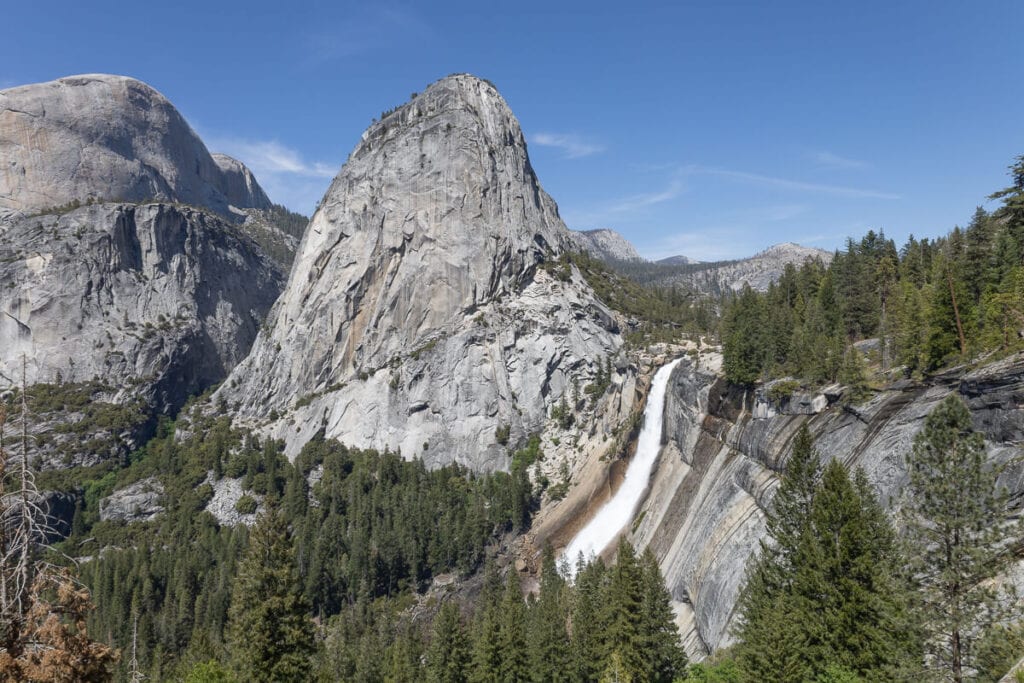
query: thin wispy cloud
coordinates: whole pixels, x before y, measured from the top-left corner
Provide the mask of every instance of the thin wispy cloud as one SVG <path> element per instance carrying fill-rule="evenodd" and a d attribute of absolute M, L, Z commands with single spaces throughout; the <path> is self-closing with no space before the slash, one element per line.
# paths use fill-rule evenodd
<path fill-rule="evenodd" d="M 862 169 L 871 166 L 868 162 L 845 157 L 839 155 L 828 151 L 823 151 L 819 150 L 810 153 L 809 155 L 812 161 L 819 166 L 840 169 Z"/>
<path fill-rule="evenodd" d="M 607 210 L 614 213 L 631 212 L 643 208 L 673 200 L 682 194 L 686 189 L 686 185 L 682 178 L 678 176 L 674 176 L 666 188 L 658 192 L 638 194 L 626 197 L 609 206 Z"/>
<path fill-rule="evenodd" d="M 305 43 L 307 61 L 314 65 L 338 60 L 374 50 L 380 50 L 382 46 L 399 42 L 408 45 L 431 37 L 434 32 L 415 10 L 403 6 L 374 4 L 369 6 L 354 9 L 344 22 L 327 30 L 315 29 L 306 36 Z"/>
<path fill-rule="evenodd" d="M 901 199 L 900 195 L 871 189 L 815 183 L 801 181 L 740 171 L 696 166 L 687 167 L 687 172 L 691 174 L 716 176 L 759 185 L 775 187 L 788 190 L 848 197 L 893 200 Z"/>
<path fill-rule="evenodd" d="M 564 158 L 573 159 L 581 158 L 597 154 L 605 150 L 604 146 L 585 140 L 576 134 L 542 133 L 533 134 L 528 140 L 533 144 L 540 146 L 554 148 L 561 151 Z"/>
<path fill-rule="evenodd" d="M 787 204 L 764 207 L 750 211 L 756 216 L 759 216 L 768 221 L 775 222 L 782 222 L 790 220 L 805 213 L 810 209 L 806 205 L 798 204 Z"/>
<path fill-rule="evenodd" d="M 228 137 L 206 136 L 210 150 L 223 153 L 238 159 L 251 170 L 272 201 L 282 204 L 292 210 L 310 214 L 340 167 L 341 163 L 307 159 L 298 151 L 276 140 L 248 140 Z"/>
<path fill-rule="evenodd" d="M 683 174 L 677 167 L 661 190 L 651 192 L 629 195 L 601 203 L 583 211 L 567 210 L 564 214 L 567 223 L 575 228 L 600 227 L 621 221 L 625 215 L 674 200 L 687 191 L 687 185 Z"/>
<path fill-rule="evenodd" d="M 283 173 L 316 178 L 332 178 L 337 173 L 338 165 L 324 162 L 304 160 L 298 151 L 288 147 L 277 141 L 255 141 L 232 139 L 220 139 L 212 143 L 217 149 L 244 162 L 255 173 Z"/>

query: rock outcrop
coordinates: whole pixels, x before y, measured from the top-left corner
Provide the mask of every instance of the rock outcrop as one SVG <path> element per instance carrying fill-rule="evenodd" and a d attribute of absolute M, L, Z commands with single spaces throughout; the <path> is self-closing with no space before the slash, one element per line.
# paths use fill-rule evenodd
<path fill-rule="evenodd" d="M 588 253 L 592 256 L 609 263 L 622 262 L 640 262 L 644 260 L 629 241 L 616 231 L 606 228 L 583 231 L 571 231 L 571 235 L 577 249 Z"/>
<path fill-rule="evenodd" d="M 151 521 L 165 510 L 160 500 L 164 494 L 164 488 L 157 477 L 149 477 L 115 491 L 101 501 L 99 507 L 100 519 L 106 521 L 132 522 L 137 521 L 144 522 Z"/>
<path fill-rule="evenodd" d="M 189 396 L 221 380 L 248 350 L 283 283 L 283 271 L 241 228 L 249 212 L 267 212 L 273 206 L 246 167 L 229 157 L 213 157 L 174 107 L 151 87 L 130 78 L 88 74 L 0 91 L 0 306 L 0 389 L 21 382 L 23 359 L 28 383 L 78 383 L 98 381 L 119 401 L 142 396 L 153 410 L 172 413 Z"/>
<path fill-rule="evenodd" d="M 271 203 L 247 170 L 230 157 L 213 158 L 193 130 L 166 98 L 149 86 L 131 78 L 99 74 L 74 76 L 0 91 L 0 211 L 29 213 L 91 201 L 146 202 L 156 200 L 205 207 L 223 215 L 230 214 L 229 207 L 267 209 Z"/>
<path fill-rule="evenodd" d="M 517 119 L 491 84 L 468 75 L 455 75 L 437 82 L 369 128 L 330 187 L 306 231 L 285 290 L 247 359 L 235 370 L 218 394 L 243 416 L 286 441 L 291 454 L 319 430 L 355 446 L 397 449 L 435 465 L 457 461 L 480 471 L 508 466 L 508 448 L 543 428 L 550 408 L 574 382 L 586 386 L 622 345 L 616 320 L 575 271 L 557 274 L 546 269 L 573 243 L 554 204 L 535 177 Z"/>
<path fill-rule="evenodd" d="M 213 160 L 221 172 L 220 187 L 227 201 L 231 206 L 239 208 L 269 209 L 272 203 L 258 183 L 249 169 L 239 161 L 229 156 L 218 153 L 211 154 Z"/>
<path fill-rule="evenodd" d="M 764 400 L 749 392 L 727 387 L 717 376 L 685 362 L 674 372 L 666 405 L 666 447 L 640 514 L 644 516 L 635 529 L 634 540 L 655 552 L 672 593 L 687 649 L 696 657 L 729 644 L 737 597 L 742 585 L 746 563 L 765 534 L 764 513 L 776 490 L 779 473 L 783 471 L 791 440 L 801 424 L 808 423 L 824 461 L 838 457 L 848 465 L 864 469 L 884 505 L 892 509 L 900 506 L 900 494 L 907 480 L 905 457 L 927 414 L 952 391 L 958 393 L 971 408 L 975 428 L 984 434 L 989 458 L 994 463 L 1011 463 L 999 481 L 1019 498 L 1024 492 L 1024 463 L 1017 462 L 1024 436 L 1024 354 L 965 373 L 950 372 L 927 383 L 898 382 L 861 405 L 845 406 L 835 402 L 819 411 L 757 407 Z M 830 389 L 821 395 L 827 403 Z"/>

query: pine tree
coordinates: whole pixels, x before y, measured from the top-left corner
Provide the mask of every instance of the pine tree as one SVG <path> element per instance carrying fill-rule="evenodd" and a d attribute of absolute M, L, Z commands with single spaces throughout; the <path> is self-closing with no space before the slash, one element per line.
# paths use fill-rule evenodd
<path fill-rule="evenodd" d="M 530 609 L 529 648 L 532 679 L 539 683 L 569 681 L 571 673 L 569 640 L 566 628 L 568 612 L 567 585 L 556 565 L 553 548 L 549 545 L 543 550 L 539 596 Z"/>
<path fill-rule="evenodd" d="M 896 574 L 898 560 L 894 532 L 861 473 L 852 482 L 843 464 L 833 460 L 822 472 L 809 431 L 803 426 L 795 439 L 793 451 L 767 519 L 769 539 L 753 561 L 739 603 L 741 619 L 738 629 L 738 664 L 751 681 L 793 681 L 818 680 L 831 667 L 840 666 L 868 680 L 885 680 L 915 652 L 914 631 L 901 628 L 906 624 L 906 593 Z"/>
<path fill-rule="evenodd" d="M 869 390 L 866 367 L 860 352 L 854 346 L 850 346 L 844 355 L 838 378 L 840 382 L 847 387 L 847 399 L 853 403 L 858 403 L 866 397 Z"/>
<path fill-rule="evenodd" d="M 288 529 L 277 510 L 269 509 L 262 514 L 252 531 L 247 552 L 240 564 L 233 586 L 229 618 L 229 647 L 233 670 L 239 679 L 247 681 L 304 681 L 308 679 L 312 665 L 311 658 L 314 648 L 312 623 L 309 606 L 300 590 Z"/>
<path fill-rule="evenodd" d="M 953 393 L 930 413 L 907 458 L 910 480 L 907 488 L 906 527 L 912 546 L 910 569 L 920 587 L 919 618 L 928 635 L 926 645 L 930 662 L 947 678 L 959 683 L 972 675 L 975 665 L 977 639 L 984 630 L 1007 617 L 996 594 L 983 580 L 997 573 L 1011 559 L 1005 545 L 1018 534 L 1019 526 L 1009 523 L 1006 493 L 996 489 L 997 470 L 987 466 L 983 437 L 973 430 L 969 408 Z"/>
<path fill-rule="evenodd" d="M 769 346 L 766 330 L 767 317 L 764 304 L 760 296 L 747 285 L 743 289 L 726 312 L 723 322 L 723 335 L 724 371 L 729 380 L 739 384 L 751 384 L 759 379 L 767 362 Z"/>
<path fill-rule="evenodd" d="M 989 199 L 1001 199 L 1004 204 L 996 214 L 1006 221 L 1007 231 L 1018 250 L 1015 261 L 1019 265 L 1024 258 L 1024 154 L 1016 158 L 1015 162 L 1009 169 L 1012 180 L 1011 186 L 990 195 Z"/>
<path fill-rule="evenodd" d="M 967 290 L 957 264 L 949 255 L 941 255 L 935 262 L 933 278 L 932 296 L 929 308 L 927 351 L 929 370 L 939 367 L 953 357 L 966 351 L 967 340 L 972 332 L 970 323 L 973 318 Z"/>
<path fill-rule="evenodd" d="M 484 571 L 484 583 L 473 624 L 473 640 L 472 659 L 469 679 L 474 683 L 495 683 L 500 680 L 499 676 L 502 659 L 500 639 L 501 621 L 500 622 L 502 588 L 494 563 L 488 563 Z"/>
<path fill-rule="evenodd" d="M 607 631 L 604 619 L 603 599 L 608 572 L 602 560 L 598 558 L 588 564 L 580 554 L 576 569 L 571 615 L 571 625 L 570 644 L 574 679 L 581 681 L 592 681 L 598 678 L 603 671 L 604 641 L 607 636 Z"/>
<path fill-rule="evenodd" d="M 893 354 L 897 363 L 905 366 L 908 375 L 920 374 L 926 364 L 925 348 L 927 337 L 927 325 L 928 313 L 925 308 L 925 300 L 920 290 L 908 279 L 903 279 L 894 301 L 894 309 L 891 316 L 893 332 Z"/>
<path fill-rule="evenodd" d="M 623 537 L 618 544 L 615 564 L 609 569 L 609 579 L 604 598 L 606 628 L 604 661 L 609 663 L 616 654 L 621 666 L 635 678 L 644 670 L 643 652 L 641 638 L 641 620 L 642 576 L 634 548 Z"/>
<path fill-rule="evenodd" d="M 657 683 L 671 683 L 681 677 L 686 669 L 687 659 L 680 642 L 680 637 L 671 605 L 671 596 L 666 588 L 656 559 L 650 549 L 646 549 L 640 558 L 642 595 L 640 629 L 644 666 L 642 673 L 645 680 Z"/>
<path fill-rule="evenodd" d="M 914 635 L 906 629 L 906 595 L 897 577 L 898 556 L 894 530 L 875 498 L 863 472 L 858 472 L 854 482 L 841 462 L 833 460 L 824 468 L 819 489 L 815 496 L 812 513 L 813 560 L 798 568 L 798 574 L 812 572 L 815 576 L 815 589 L 807 594 L 817 603 L 812 614 L 820 615 L 820 633 L 823 637 L 825 663 L 840 665 L 870 680 L 891 680 L 891 672 L 916 653 Z"/>
<path fill-rule="evenodd" d="M 786 464 L 786 470 L 766 517 L 767 540 L 761 540 L 759 551 L 748 568 L 745 584 L 738 602 L 740 618 L 736 633 L 739 642 L 737 659 L 744 672 L 754 680 L 785 680 L 778 673 L 797 666 L 790 659 L 799 653 L 796 648 L 779 648 L 780 641 L 784 641 L 795 625 L 796 614 L 791 614 L 794 605 L 785 598 L 792 593 L 801 541 L 810 525 L 814 495 L 817 489 L 821 470 L 819 457 L 813 446 L 813 439 L 805 422 L 795 436 L 791 453 Z"/>
<path fill-rule="evenodd" d="M 518 574 L 513 568 L 509 569 L 504 593 L 501 602 L 500 625 L 498 635 L 498 647 L 500 655 L 499 680 L 503 683 L 520 683 L 529 679 L 529 667 L 525 613 L 525 606 Z"/>
<path fill-rule="evenodd" d="M 422 646 L 416 630 L 407 623 L 400 627 L 389 649 L 388 663 L 385 680 L 391 683 L 418 683 L 422 678 L 420 670 Z M 466 658 L 464 671 L 468 676 L 469 653 L 467 648 L 465 654 Z"/>
<path fill-rule="evenodd" d="M 462 625 L 458 607 L 454 602 L 446 602 L 441 608 L 434 620 L 433 637 L 427 652 L 427 680 L 432 683 L 464 683 L 467 679 L 469 656 L 468 646 Z"/>

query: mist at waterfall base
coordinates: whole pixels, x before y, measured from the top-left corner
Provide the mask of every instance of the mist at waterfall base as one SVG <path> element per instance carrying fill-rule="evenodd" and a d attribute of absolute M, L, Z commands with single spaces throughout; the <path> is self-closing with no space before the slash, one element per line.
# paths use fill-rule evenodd
<path fill-rule="evenodd" d="M 649 482 L 650 475 L 661 449 L 661 442 L 665 396 L 670 375 L 681 359 L 676 359 L 658 370 L 653 379 L 644 412 L 644 422 L 638 439 L 636 452 L 628 467 L 623 482 L 612 498 L 604 505 L 583 529 L 578 532 L 563 552 L 562 558 L 568 562 L 564 570 L 570 577 L 575 574 L 577 561 L 581 553 L 588 561 L 602 552 L 630 522 Z"/>

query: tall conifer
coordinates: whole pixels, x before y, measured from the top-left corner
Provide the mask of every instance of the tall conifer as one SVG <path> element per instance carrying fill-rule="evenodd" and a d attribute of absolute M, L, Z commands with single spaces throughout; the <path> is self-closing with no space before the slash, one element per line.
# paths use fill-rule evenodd
<path fill-rule="evenodd" d="M 986 629 L 1008 618 L 1006 602 L 1001 602 L 985 580 L 999 572 L 1011 559 L 1007 544 L 1019 534 L 1019 525 L 1009 522 L 1006 492 L 996 489 L 997 471 L 987 465 L 983 437 L 972 428 L 970 411 L 960 397 L 953 393 L 930 413 L 907 458 L 910 477 L 905 513 L 907 533 L 914 549 L 910 556 L 912 572 L 920 587 L 919 618 L 930 637 L 926 640 L 929 662 L 945 676 L 958 683 L 974 674 L 977 642 Z"/>
<path fill-rule="evenodd" d="M 233 669 L 240 680 L 256 682 L 307 681 L 312 665 L 311 657 L 314 649 L 313 628 L 309 606 L 300 590 L 288 528 L 275 508 L 263 513 L 252 531 L 247 552 L 240 564 L 233 587 L 229 619 L 229 647 Z"/>

